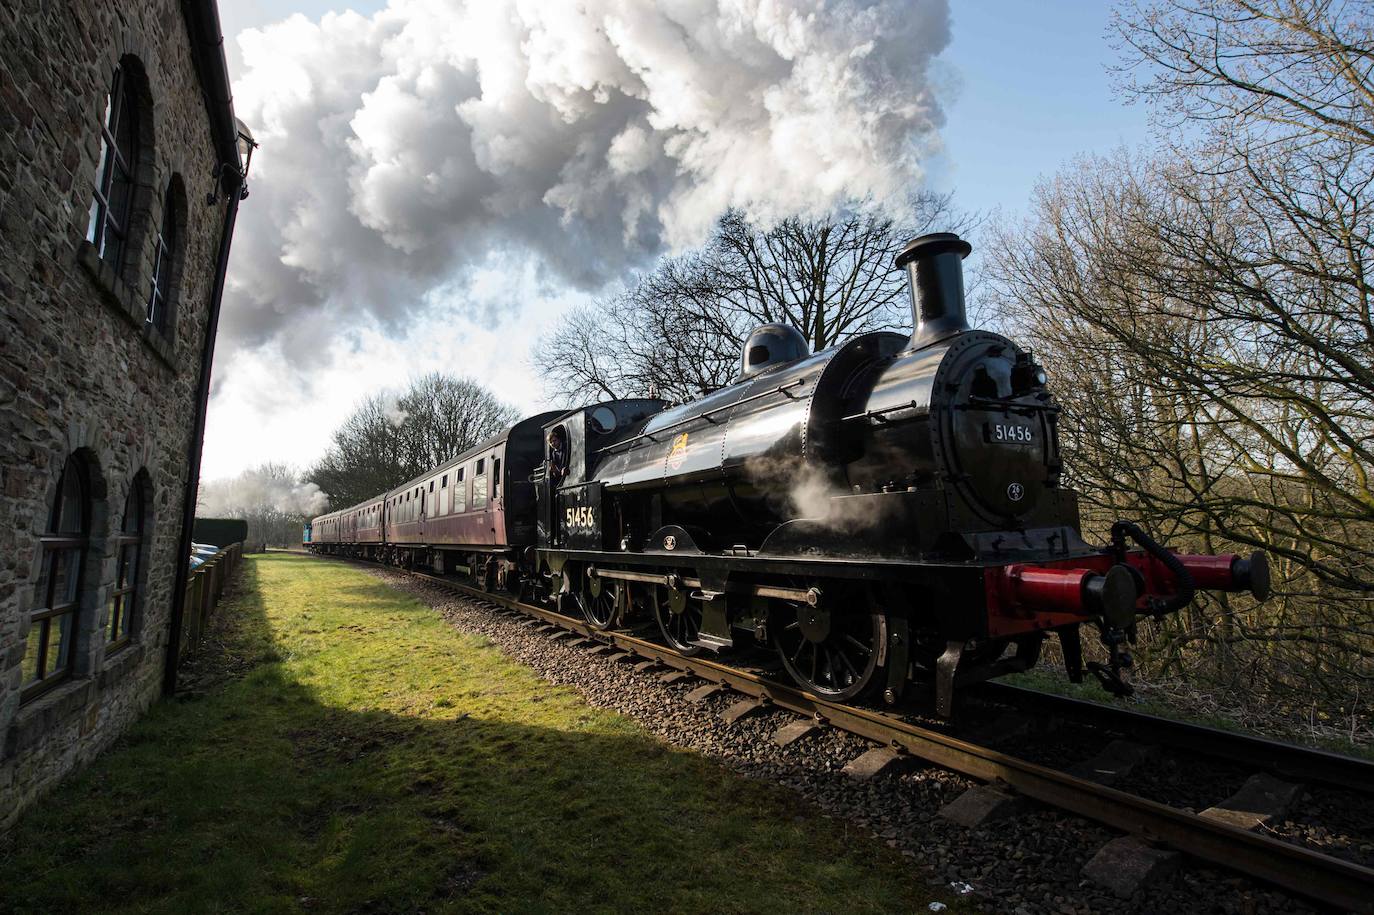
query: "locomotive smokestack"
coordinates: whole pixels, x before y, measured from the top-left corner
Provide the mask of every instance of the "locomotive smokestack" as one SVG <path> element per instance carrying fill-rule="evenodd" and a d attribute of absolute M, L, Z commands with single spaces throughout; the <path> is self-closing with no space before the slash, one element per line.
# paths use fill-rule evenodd
<path fill-rule="evenodd" d="M 911 347 L 919 348 L 968 329 L 961 260 L 972 251 L 971 245 L 954 233 L 932 233 L 911 240 L 895 260 L 897 268 L 906 268 L 913 305 L 914 329 Z"/>

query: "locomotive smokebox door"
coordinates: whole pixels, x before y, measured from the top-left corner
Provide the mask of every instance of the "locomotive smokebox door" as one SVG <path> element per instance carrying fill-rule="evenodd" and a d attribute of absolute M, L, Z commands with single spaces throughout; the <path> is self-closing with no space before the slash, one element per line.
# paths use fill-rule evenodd
<path fill-rule="evenodd" d="M 603 511 L 601 482 L 594 481 L 578 485 L 565 487 L 557 492 L 557 501 L 554 514 L 554 524 L 560 528 L 562 533 L 561 545 L 566 549 L 581 550 L 598 550 L 603 548 Z"/>

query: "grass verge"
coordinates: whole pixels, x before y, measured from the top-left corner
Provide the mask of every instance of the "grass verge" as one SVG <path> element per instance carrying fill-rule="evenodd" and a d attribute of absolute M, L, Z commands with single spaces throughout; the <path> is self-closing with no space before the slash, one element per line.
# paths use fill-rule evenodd
<path fill-rule="evenodd" d="M 0 841 L 0 909 L 11 911 L 217 912 L 616 911 L 911 911 L 948 896 L 930 893 L 909 862 L 837 820 L 826 819 L 783 789 L 747 781 L 694 754 L 664 747 L 623 716 L 589 707 L 571 691 L 550 686 L 482 640 L 458 633 L 428 608 L 346 565 L 299 556 L 271 554 L 246 560 L 235 593 L 217 612 L 218 649 L 200 663 L 197 684 L 185 698 L 159 704 L 110 751 L 51 794 Z"/>

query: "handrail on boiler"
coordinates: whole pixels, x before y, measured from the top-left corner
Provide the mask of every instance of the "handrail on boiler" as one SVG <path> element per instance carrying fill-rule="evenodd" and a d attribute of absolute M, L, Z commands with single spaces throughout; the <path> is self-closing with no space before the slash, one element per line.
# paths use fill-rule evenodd
<path fill-rule="evenodd" d="M 619 441 L 598 449 L 597 454 L 647 438 L 653 441 L 659 441 L 653 436 L 665 433 L 704 418 L 707 422 L 716 423 L 710 415 L 729 409 L 775 394 L 786 394 L 789 389 L 803 385 L 806 379 L 802 378 L 757 393 L 714 409 L 690 416 L 661 428 Z"/>

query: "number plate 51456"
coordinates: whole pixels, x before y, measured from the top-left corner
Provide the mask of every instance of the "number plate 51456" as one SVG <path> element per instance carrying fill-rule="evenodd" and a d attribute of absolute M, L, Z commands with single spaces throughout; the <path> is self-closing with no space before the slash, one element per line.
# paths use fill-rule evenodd
<path fill-rule="evenodd" d="M 1035 440 L 1034 431 L 1031 426 L 1014 423 L 993 422 L 986 424 L 987 440 L 992 443 L 1023 444 L 1033 443 Z"/>

